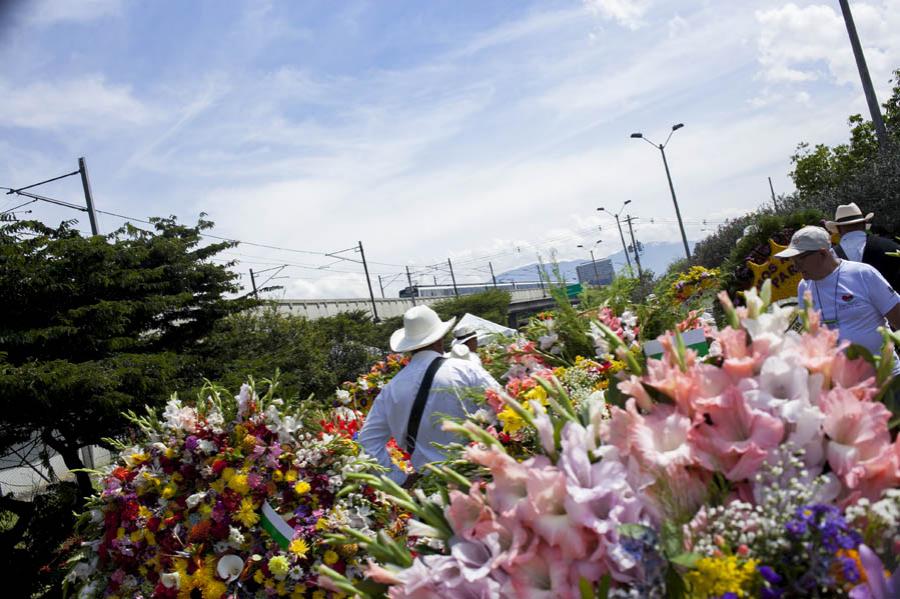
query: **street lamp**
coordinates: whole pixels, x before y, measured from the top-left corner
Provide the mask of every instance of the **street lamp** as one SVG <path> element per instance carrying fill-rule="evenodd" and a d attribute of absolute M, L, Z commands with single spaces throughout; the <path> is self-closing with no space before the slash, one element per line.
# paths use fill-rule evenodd
<path fill-rule="evenodd" d="M 613 213 L 603 207 L 598 207 L 597 210 L 608 213 L 615 218 L 618 228 L 622 244 L 629 270 L 629 272 L 632 268 L 630 259 L 626 243 L 624 237 L 619 218 L 627 205 L 631 203 L 631 200 L 625 200 L 622 206 L 618 213 Z"/>
<path fill-rule="evenodd" d="M 656 144 L 648 139 L 641 132 L 632 133 L 630 138 L 642 139 L 651 145 L 660 150 L 662 157 L 673 201 L 687 259 L 691 260 L 691 255 L 682 220 L 667 161 L 665 153 L 665 148 L 675 131 L 683 127 L 683 123 L 679 123 L 672 126 L 671 130 L 665 142 L 661 144 Z"/>
<path fill-rule="evenodd" d="M 596 281 L 597 281 L 599 285 L 599 274 L 596 262 L 593 251 L 593 247 L 602 242 L 602 240 L 597 240 L 589 249 L 590 254 Z M 585 249 L 585 246 L 582 244 L 578 244 L 577 247 L 580 248 Z"/>

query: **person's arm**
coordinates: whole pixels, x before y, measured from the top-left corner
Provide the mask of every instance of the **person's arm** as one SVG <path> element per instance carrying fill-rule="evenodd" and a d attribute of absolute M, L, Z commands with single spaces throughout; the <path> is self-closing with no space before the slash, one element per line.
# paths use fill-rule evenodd
<path fill-rule="evenodd" d="M 900 302 L 899 302 L 885 315 L 890 325 L 895 331 L 900 330 Z"/>
<path fill-rule="evenodd" d="M 406 477 L 392 462 L 386 446 L 391 436 L 390 428 L 387 416 L 386 401 L 382 399 L 383 392 L 376 398 L 370 411 L 366 417 L 363 427 L 358 436 L 358 441 L 367 454 L 375 458 L 378 464 L 391 470 L 387 475 L 392 481 L 402 484 Z"/>
<path fill-rule="evenodd" d="M 881 274 L 873 267 L 867 266 L 864 279 L 869 298 L 867 298 L 878 311 L 881 314 L 888 320 L 892 328 L 897 329 L 900 324 L 900 296 L 890 285 Z"/>

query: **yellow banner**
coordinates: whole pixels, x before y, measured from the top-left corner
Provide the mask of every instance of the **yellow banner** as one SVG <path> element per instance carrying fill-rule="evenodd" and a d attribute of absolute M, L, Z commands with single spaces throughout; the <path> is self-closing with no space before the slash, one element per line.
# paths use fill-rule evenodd
<path fill-rule="evenodd" d="M 769 243 L 771 251 L 770 258 L 761 264 L 757 264 L 751 261 L 747 261 L 747 265 L 751 270 L 754 277 L 753 285 L 758 289 L 766 279 L 770 279 L 772 283 L 772 300 L 775 301 L 792 297 L 796 297 L 799 283 L 802 278 L 800 273 L 794 267 L 792 261 L 775 258 L 773 255 L 787 248 L 770 239 Z"/>

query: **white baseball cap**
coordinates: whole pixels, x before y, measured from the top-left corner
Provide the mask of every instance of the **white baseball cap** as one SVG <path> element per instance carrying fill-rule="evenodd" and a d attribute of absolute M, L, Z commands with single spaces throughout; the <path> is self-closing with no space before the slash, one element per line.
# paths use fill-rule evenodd
<path fill-rule="evenodd" d="M 796 231 L 791 238 L 788 248 L 780 252 L 775 254 L 775 257 L 782 258 L 790 258 L 805 252 L 831 248 L 831 239 L 829 233 L 824 229 L 818 226 L 806 226 Z"/>

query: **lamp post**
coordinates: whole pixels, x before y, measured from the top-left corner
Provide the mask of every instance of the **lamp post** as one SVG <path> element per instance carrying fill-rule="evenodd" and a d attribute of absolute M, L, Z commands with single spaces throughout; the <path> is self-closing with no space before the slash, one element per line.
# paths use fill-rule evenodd
<path fill-rule="evenodd" d="M 597 240 L 594 245 L 589 248 L 592 263 L 595 276 L 595 281 L 598 281 L 599 285 L 599 274 L 596 262 L 593 251 L 593 247 L 602 242 L 602 240 Z M 577 247 L 583 249 L 586 247 L 582 244 L 578 244 Z"/>
<path fill-rule="evenodd" d="M 621 242 L 628 266 L 630 271 L 632 268 L 631 263 L 627 247 L 619 218 L 627 205 L 631 203 L 631 200 L 625 200 L 618 213 L 613 213 L 603 207 L 598 207 L 597 210 L 608 213 L 615 218 L 620 235 Z"/>
<path fill-rule="evenodd" d="M 661 144 L 656 144 L 648 139 L 641 132 L 632 133 L 630 138 L 642 139 L 659 150 L 661 154 L 670 189 L 684 247 L 687 259 L 691 260 L 691 255 L 682 220 L 667 161 L 665 152 L 665 148 L 675 131 L 683 127 L 683 123 L 679 123 L 672 126 L 671 130 L 665 142 Z"/>

